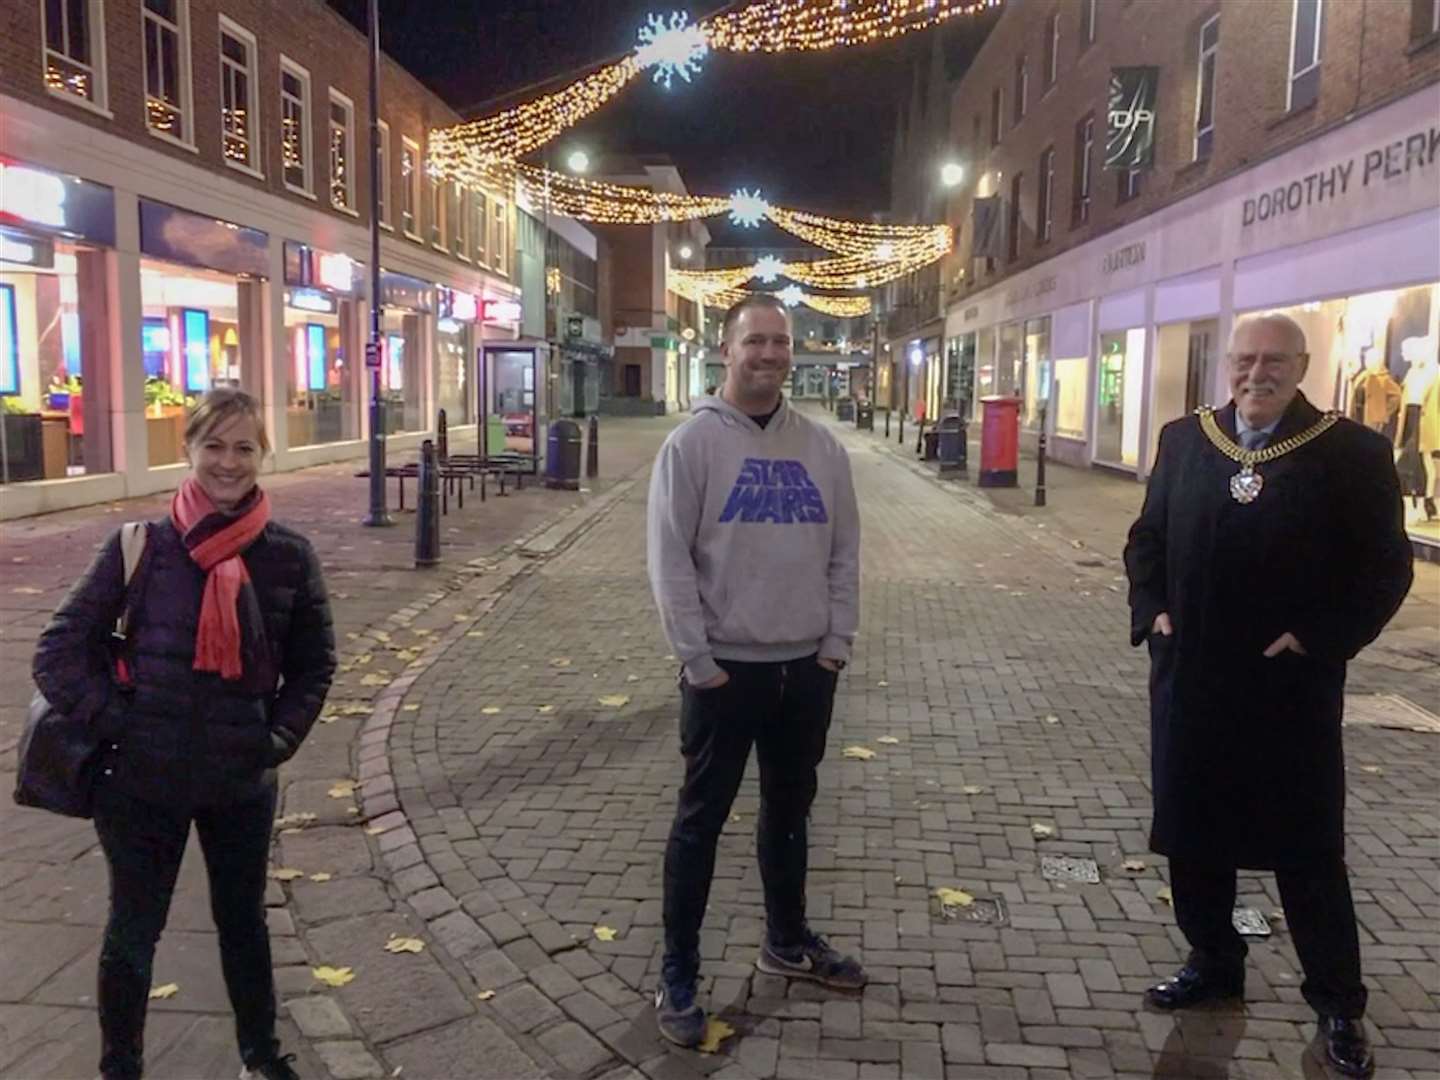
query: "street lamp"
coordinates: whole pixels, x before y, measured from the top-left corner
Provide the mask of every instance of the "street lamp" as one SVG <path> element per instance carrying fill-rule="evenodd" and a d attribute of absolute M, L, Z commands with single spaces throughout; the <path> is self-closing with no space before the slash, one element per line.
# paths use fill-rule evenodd
<path fill-rule="evenodd" d="M 947 162 L 941 167 L 940 176 L 942 184 L 949 189 L 959 185 L 964 179 L 964 167 L 957 162 Z"/>
<path fill-rule="evenodd" d="M 590 165 L 590 159 L 584 150 L 578 149 L 571 152 L 566 159 L 566 165 L 570 172 L 577 174 L 582 174 L 588 172 Z"/>
<path fill-rule="evenodd" d="M 679 257 L 683 260 L 687 260 L 691 258 L 694 253 L 691 245 L 687 243 L 681 245 L 678 250 Z"/>

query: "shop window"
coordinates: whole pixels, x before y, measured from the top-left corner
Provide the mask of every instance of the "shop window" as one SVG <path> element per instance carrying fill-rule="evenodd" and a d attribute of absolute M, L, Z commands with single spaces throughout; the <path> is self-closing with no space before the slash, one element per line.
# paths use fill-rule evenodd
<path fill-rule="evenodd" d="M 421 391 L 423 383 L 420 314 L 404 309 L 387 307 L 383 315 L 382 328 L 384 337 L 385 361 L 382 367 L 382 391 L 386 399 L 386 433 L 421 431 L 426 425 L 422 416 Z"/>
<path fill-rule="evenodd" d="M 209 356 L 209 315 L 207 311 L 194 309 L 181 309 L 180 328 L 184 371 L 183 384 L 187 395 L 202 395 L 210 389 L 211 379 Z"/>
<path fill-rule="evenodd" d="M 354 104 L 348 97 L 332 88 L 329 95 L 329 117 L 328 122 L 329 140 L 330 192 L 331 206 L 354 214 L 355 201 Z"/>
<path fill-rule="evenodd" d="M 487 262 L 487 231 L 489 210 L 487 197 L 483 191 L 476 190 L 471 193 L 471 210 L 472 218 L 471 229 L 472 249 L 474 261 L 482 265 Z"/>
<path fill-rule="evenodd" d="M 106 49 L 103 0 L 44 0 L 43 9 L 44 59 L 45 65 L 44 78 L 47 89 L 54 94 L 91 105 L 102 111 L 106 110 L 108 88 L 105 70 Z"/>
<path fill-rule="evenodd" d="M 1003 110 L 1003 90 L 999 87 L 992 89 L 990 125 L 990 143 L 992 147 L 1000 145 L 1002 134 Z"/>
<path fill-rule="evenodd" d="M 1015 68 L 1014 105 L 1013 125 L 1017 125 L 1022 121 L 1026 114 L 1028 102 L 1028 68 L 1026 55 L 1022 54 L 1016 59 Z"/>
<path fill-rule="evenodd" d="M 359 438 L 360 372 L 347 356 L 346 340 L 354 334 L 358 311 L 353 301 L 324 290 L 303 290 L 304 307 L 293 306 L 300 298 L 295 291 L 286 295 L 285 324 L 290 356 L 287 413 L 287 446 L 296 447 L 327 444 Z"/>
<path fill-rule="evenodd" d="M 1219 14 L 1205 21 L 1200 31 L 1196 92 L 1196 118 L 1194 148 L 1194 159 L 1198 161 L 1209 157 L 1213 146 L 1215 93 L 1215 77 L 1219 38 Z"/>
<path fill-rule="evenodd" d="M 378 191 L 378 201 L 379 221 L 382 226 L 388 228 L 392 226 L 390 213 L 392 188 L 390 166 L 390 126 L 382 119 L 378 125 L 379 130 L 378 149 L 378 173 L 380 180 Z"/>
<path fill-rule="evenodd" d="M 147 126 L 152 134 L 179 142 L 189 147 L 193 146 L 190 103 L 191 95 L 190 65 L 189 0 L 144 0 L 142 8 Z"/>
<path fill-rule="evenodd" d="M 1097 424 L 1095 458 L 1104 463 L 1130 468 L 1139 468 L 1139 434 L 1146 332 L 1142 327 L 1101 335 L 1096 415 Z"/>
<path fill-rule="evenodd" d="M 310 104 L 310 77 L 308 71 L 282 56 L 280 61 L 281 71 L 281 130 L 283 179 L 287 188 L 304 195 L 312 195 L 310 168 L 311 159 Z"/>
<path fill-rule="evenodd" d="M 1060 13 L 1056 11 L 1050 15 L 1047 23 L 1045 57 L 1045 86 L 1047 90 L 1054 85 L 1057 80 L 1058 70 L 1058 54 L 1060 35 Z"/>
<path fill-rule="evenodd" d="M 1079 41 L 1081 52 L 1095 42 L 1097 27 L 1097 6 L 1098 0 L 1080 0 Z"/>
<path fill-rule="evenodd" d="M 1323 30 L 1324 0 L 1294 0 L 1292 11 L 1292 41 L 1286 110 L 1297 110 L 1313 104 L 1318 98 Z"/>
<path fill-rule="evenodd" d="M 226 164 L 259 173 L 260 165 L 258 150 L 257 47 L 254 35 L 221 15 L 220 20 L 220 62 L 222 119 L 222 153 Z"/>
<path fill-rule="evenodd" d="M 1051 147 L 1045 150 L 1040 157 L 1038 178 L 1036 236 L 1037 245 L 1043 245 L 1051 239 L 1052 231 L 1053 197 L 1055 166 L 1055 149 Z"/>
<path fill-rule="evenodd" d="M 1083 440 L 1086 436 L 1086 388 L 1089 360 L 1085 357 L 1073 357 L 1054 360 L 1051 391 L 1054 404 L 1053 429 L 1056 435 Z"/>
<path fill-rule="evenodd" d="M 1087 223 L 1090 218 L 1092 195 L 1093 161 L 1095 141 L 1095 120 L 1093 113 L 1082 119 L 1076 126 L 1075 141 L 1074 173 L 1072 187 L 1072 228 Z"/>
<path fill-rule="evenodd" d="M 20 389 L 19 348 L 19 337 L 15 289 L 13 285 L 0 284 L 0 396 L 17 396 Z"/>
<path fill-rule="evenodd" d="M 418 217 L 420 198 L 419 145 L 407 138 L 402 138 L 401 167 L 402 190 L 401 195 L 401 218 L 402 230 L 409 238 L 420 240 Z"/>
<path fill-rule="evenodd" d="M 473 423 L 475 402 L 472 371 L 473 339 L 473 323 L 444 317 L 436 322 L 437 379 L 437 405 L 446 411 L 447 424 L 451 426 Z"/>
<path fill-rule="evenodd" d="M 1420 39 L 1440 34 L 1440 0 L 1411 0 L 1411 39 Z"/>
<path fill-rule="evenodd" d="M 1051 319 L 1047 316 L 1025 321 L 1020 385 L 1024 406 L 1023 424 L 1028 429 L 1040 429 L 1043 415 L 1050 405 L 1052 393 L 1052 375 L 1050 351 Z"/>

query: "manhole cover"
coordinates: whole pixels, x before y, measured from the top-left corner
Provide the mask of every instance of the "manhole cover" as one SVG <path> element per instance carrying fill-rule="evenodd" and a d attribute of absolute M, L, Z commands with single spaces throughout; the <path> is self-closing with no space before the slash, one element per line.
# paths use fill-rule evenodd
<path fill-rule="evenodd" d="M 965 907 L 941 904 L 938 898 L 931 901 L 937 916 L 946 921 L 974 923 L 991 926 L 1002 926 L 1008 921 L 1008 914 L 1003 898 L 998 897 L 975 897 L 972 903 Z"/>
<path fill-rule="evenodd" d="M 1366 695 L 1345 695 L 1344 722 L 1346 726 L 1366 726 L 1397 729 L 1436 734 L 1440 734 L 1440 717 L 1424 709 L 1405 698 L 1395 694 L 1370 694 Z"/>
<path fill-rule="evenodd" d="M 1072 857 L 1061 855 L 1042 855 L 1040 860 L 1042 875 L 1046 880 L 1068 882 L 1096 884 L 1101 880 L 1097 863 L 1094 859 Z"/>
<path fill-rule="evenodd" d="M 1237 932 L 1244 936 L 1265 938 L 1271 936 L 1272 931 L 1270 925 L 1262 913 L 1257 909 L 1245 907 L 1236 907 L 1232 913 L 1232 921 Z"/>

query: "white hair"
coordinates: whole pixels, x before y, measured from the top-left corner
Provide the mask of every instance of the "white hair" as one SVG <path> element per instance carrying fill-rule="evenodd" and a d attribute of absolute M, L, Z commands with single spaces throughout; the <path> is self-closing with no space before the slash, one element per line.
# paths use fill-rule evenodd
<path fill-rule="evenodd" d="M 1270 325 L 1282 328 L 1296 347 L 1294 351 L 1297 355 L 1307 353 L 1308 347 L 1304 330 L 1293 318 L 1279 311 L 1273 311 L 1259 314 L 1245 316 L 1235 321 L 1230 339 L 1230 352 L 1234 352 L 1234 345 L 1242 330 L 1254 325 Z"/>

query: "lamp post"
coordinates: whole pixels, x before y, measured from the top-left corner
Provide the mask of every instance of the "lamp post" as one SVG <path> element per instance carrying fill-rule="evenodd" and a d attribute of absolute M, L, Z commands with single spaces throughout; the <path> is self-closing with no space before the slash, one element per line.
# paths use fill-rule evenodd
<path fill-rule="evenodd" d="M 362 523 L 367 526 L 380 527 L 394 525 L 387 508 L 385 425 L 385 404 L 381 391 L 381 284 L 379 206 L 382 178 L 380 173 L 379 78 L 380 37 L 378 0 L 369 0 L 368 34 L 370 51 L 369 64 L 370 146 L 371 316 L 370 336 L 366 349 L 366 367 L 371 383 L 369 414 L 369 510 Z"/>

